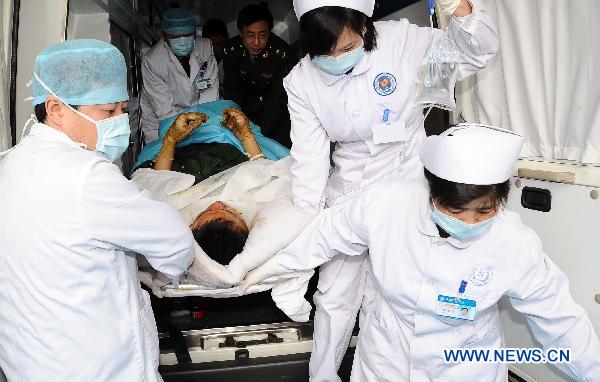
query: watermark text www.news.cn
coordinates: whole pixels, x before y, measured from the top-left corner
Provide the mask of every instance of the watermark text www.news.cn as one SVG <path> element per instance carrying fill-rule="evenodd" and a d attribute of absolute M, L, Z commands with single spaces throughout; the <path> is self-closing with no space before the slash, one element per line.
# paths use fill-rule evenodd
<path fill-rule="evenodd" d="M 545 350 L 538 348 L 512 348 L 490 349 L 476 349 L 478 348 L 468 349 L 457 348 L 455 349 L 443 349 L 444 355 L 444 359 L 446 363 L 463 363 L 467 362 L 480 363 L 548 363 L 555 364 L 570 363 L 570 349 L 556 348 L 552 348 Z"/>

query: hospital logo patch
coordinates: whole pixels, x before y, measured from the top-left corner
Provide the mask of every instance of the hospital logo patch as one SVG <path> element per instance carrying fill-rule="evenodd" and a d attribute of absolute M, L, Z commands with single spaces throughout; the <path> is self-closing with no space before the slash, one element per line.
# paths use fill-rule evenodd
<path fill-rule="evenodd" d="M 469 277 L 469 281 L 474 285 L 481 287 L 487 285 L 492 278 L 494 274 L 494 268 L 492 265 L 484 264 L 477 264 L 471 271 Z"/>
<path fill-rule="evenodd" d="M 397 83 L 396 79 L 392 74 L 383 72 L 377 75 L 375 78 L 373 85 L 375 90 L 379 95 L 386 96 L 392 94 L 396 89 Z"/>

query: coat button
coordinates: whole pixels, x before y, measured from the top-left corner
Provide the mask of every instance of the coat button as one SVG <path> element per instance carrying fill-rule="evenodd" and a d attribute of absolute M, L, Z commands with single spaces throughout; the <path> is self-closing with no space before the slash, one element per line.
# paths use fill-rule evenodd
<path fill-rule="evenodd" d="M 434 280 L 428 279 L 427 282 L 428 285 L 433 285 L 434 282 L 432 281 Z"/>
<path fill-rule="evenodd" d="M 360 113 L 358 112 L 353 112 L 352 115 L 353 118 L 357 118 L 360 117 Z"/>

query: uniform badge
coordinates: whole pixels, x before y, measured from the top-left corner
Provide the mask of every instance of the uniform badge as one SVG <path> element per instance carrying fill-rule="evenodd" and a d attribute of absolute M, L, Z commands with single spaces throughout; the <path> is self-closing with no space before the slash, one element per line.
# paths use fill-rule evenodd
<path fill-rule="evenodd" d="M 375 90 L 379 95 L 386 96 L 392 94 L 396 89 L 397 83 L 396 79 L 392 74 L 383 72 L 377 75 L 375 78 L 373 85 Z"/>
<path fill-rule="evenodd" d="M 484 264 L 477 264 L 471 271 L 469 277 L 469 281 L 474 285 L 481 287 L 487 285 L 494 275 L 494 268 L 492 265 Z"/>

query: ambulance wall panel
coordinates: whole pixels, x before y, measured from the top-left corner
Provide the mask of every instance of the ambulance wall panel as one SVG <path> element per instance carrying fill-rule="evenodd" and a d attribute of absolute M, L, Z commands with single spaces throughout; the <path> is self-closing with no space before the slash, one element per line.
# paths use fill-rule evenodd
<path fill-rule="evenodd" d="M 599 254 L 600 240 L 598 229 L 600 225 L 600 199 L 598 195 L 600 189 L 594 187 L 522 178 L 513 178 L 511 192 L 508 203 L 508 208 L 519 213 L 524 223 L 534 229 L 541 238 L 544 251 L 567 276 L 570 283 L 570 290 L 575 300 L 585 308 L 595 328 L 596 333 L 600 333 L 600 303 L 595 300 L 600 298 L 600 278 L 598 274 L 600 267 L 600 258 Z M 501 314 L 507 347 L 541 347 L 534 339 L 524 317 L 513 309 L 507 300 L 501 300 Z M 544 382 L 570 381 L 571 380 L 555 368 L 547 365 L 519 364 L 510 367 L 521 376 L 531 376 L 535 381 Z M 548 213 L 525 208 L 520 204 L 524 187 L 532 187 L 551 191 L 551 209 Z M 597 175 L 600 180 L 600 168 L 596 168 Z M 516 188 L 515 183 L 521 186 Z"/>
<path fill-rule="evenodd" d="M 77 14 L 70 12 L 68 18 L 67 39 L 95 39 L 110 43 L 111 43 L 111 36 L 109 30 L 109 17 L 108 13 L 103 13 Z"/>
<path fill-rule="evenodd" d="M 23 100 L 32 95 L 32 90 L 25 85 L 32 79 L 35 57 L 44 49 L 53 44 L 64 41 L 67 18 L 67 0 L 40 1 L 36 0 L 21 0 L 20 17 L 18 36 L 18 68 L 16 84 L 17 88 L 15 104 L 16 110 L 16 122 L 17 142 L 19 142 L 24 124 L 33 112 L 32 103 Z"/>

